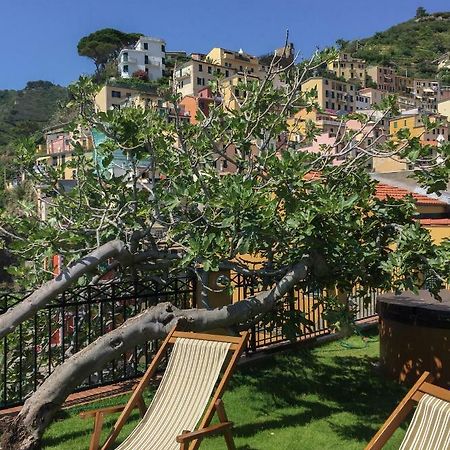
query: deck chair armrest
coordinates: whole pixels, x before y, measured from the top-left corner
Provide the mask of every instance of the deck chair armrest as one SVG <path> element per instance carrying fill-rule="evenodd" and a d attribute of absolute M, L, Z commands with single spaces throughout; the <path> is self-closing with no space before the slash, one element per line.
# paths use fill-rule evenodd
<path fill-rule="evenodd" d="M 212 425 L 197 431 L 189 432 L 185 432 L 175 438 L 178 443 L 185 443 L 190 441 L 208 436 L 222 433 L 226 430 L 230 430 L 233 426 L 233 422 L 225 422 L 213 425 Z"/>
<path fill-rule="evenodd" d="M 79 416 L 84 419 L 91 417 L 93 417 L 99 413 L 106 414 L 110 414 L 118 412 L 120 412 L 124 409 L 125 405 L 122 405 L 118 406 L 106 407 L 80 412 Z"/>

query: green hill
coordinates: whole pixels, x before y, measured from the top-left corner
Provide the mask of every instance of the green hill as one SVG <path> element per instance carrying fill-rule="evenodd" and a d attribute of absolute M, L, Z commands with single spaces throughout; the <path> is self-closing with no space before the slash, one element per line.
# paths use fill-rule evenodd
<path fill-rule="evenodd" d="M 6 149 L 12 142 L 18 138 L 28 136 L 42 129 L 57 110 L 61 102 L 67 100 L 67 89 L 47 81 L 34 81 L 28 82 L 25 88 L 17 91 L 13 90 L 0 90 L 0 153 Z"/>
<path fill-rule="evenodd" d="M 394 67 L 398 73 L 404 75 L 407 70 L 408 76 L 436 78 L 436 64 L 431 62 L 446 52 L 450 51 L 450 12 L 441 12 L 426 15 L 396 25 L 382 32 L 377 32 L 372 37 L 343 43 L 342 50 L 350 53 L 355 57 L 363 58 L 370 64 L 388 65 Z"/>

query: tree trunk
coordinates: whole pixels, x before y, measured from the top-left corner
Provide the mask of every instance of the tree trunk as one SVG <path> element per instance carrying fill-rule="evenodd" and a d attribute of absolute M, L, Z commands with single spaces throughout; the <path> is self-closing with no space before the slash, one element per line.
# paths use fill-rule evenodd
<path fill-rule="evenodd" d="M 281 298 L 299 281 L 306 276 L 307 268 L 305 262 L 300 262 L 278 282 L 273 289 L 236 303 L 212 310 L 180 310 L 169 303 L 161 303 L 128 320 L 120 327 L 99 338 L 57 367 L 38 389 L 25 403 L 21 411 L 16 417 L 4 424 L 1 445 L 2 450 L 34 450 L 40 448 L 42 435 L 69 394 L 91 374 L 102 369 L 110 361 L 131 349 L 150 340 L 164 338 L 176 324 L 183 330 L 198 331 L 205 331 L 217 328 L 223 328 L 246 322 L 262 313 L 270 311 Z"/>

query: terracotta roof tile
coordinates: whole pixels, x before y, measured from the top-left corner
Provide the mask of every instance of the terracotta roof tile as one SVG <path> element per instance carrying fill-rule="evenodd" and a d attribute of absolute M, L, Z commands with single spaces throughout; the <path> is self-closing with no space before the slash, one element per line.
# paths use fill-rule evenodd
<path fill-rule="evenodd" d="M 385 184 L 379 183 L 376 187 L 376 197 L 381 200 L 391 197 L 395 199 L 403 199 L 406 195 L 411 194 L 418 205 L 445 205 L 445 202 L 438 199 L 432 198 L 425 195 L 414 193 L 405 189 Z"/>
<path fill-rule="evenodd" d="M 420 224 L 426 226 L 450 226 L 450 218 L 422 218 L 424 219 L 419 219 Z"/>

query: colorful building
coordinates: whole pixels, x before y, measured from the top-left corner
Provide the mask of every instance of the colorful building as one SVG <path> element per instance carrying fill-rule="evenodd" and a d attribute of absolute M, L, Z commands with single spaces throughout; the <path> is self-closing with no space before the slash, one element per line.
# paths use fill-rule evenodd
<path fill-rule="evenodd" d="M 163 39 L 145 36 L 141 36 L 134 46 L 122 49 L 118 57 L 118 67 L 121 78 L 130 78 L 135 72 L 140 71 L 145 72 L 150 80 L 157 80 L 163 76 L 165 69 L 165 42 Z"/>
<path fill-rule="evenodd" d="M 126 101 L 132 97 L 140 96 L 141 99 L 151 103 L 157 102 L 160 98 L 155 87 L 150 85 L 142 84 L 143 85 L 138 87 L 127 84 L 130 82 L 124 81 L 117 80 L 109 82 L 102 87 L 95 97 L 95 106 L 97 111 L 104 112 L 114 108 L 118 109 Z"/>
<path fill-rule="evenodd" d="M 76 168 L 68 167 L 71 160 L 74 149 L 74 144 L 77 143 L 87 152 L 91 152 L 93 148 L 93 142 L 91 133 L 86 130 L 81 130 L 81 137 L 77 137 L 77 141 L 75 143 L 73 133 L 65 130 L 63 125 L 49 128 L 45 131 L 45 146 L 39 146 L 37 150 L 38 157 L 36 163 L 36 170 L 41 171 L 45 171 L 46 166 L 57 168 L 65 166 L 61 174 L 61 180 L 76 180 Z"/>
<path fill-rule="evenodd" d="M 219 76 L 227 78 L 236 73 L 235 69 L 208 61 L 193 58 L 181 66 L 174 72 L 174 79 L 176 84 L 177 90 L 183 97 L 188 96 L 197 96 L 200 91 L 209 86 L 211 82 Z"/>
<path fill-rule="evenodd" d="M 366 64 L 364 60 L 356 58 L 353 58 L 350 54 L 346 53 L 340 53 L 336 59 L 332 61 L 328 62 L 327 67 L 329 71 L 333 72 L 335 76 L 344 78 L 344 79 L 359 85 L 362 87 L 366 87 L 366 79 L 367 75 L 366 70 Z"/>
<path fill-rule="evenodd" d="M 436 129 L 426 131 L 423 120 L 424 115 L 417 110 L 407 111 L 403 115 L 389 119 L 389 133 L 395 140 L 397 132 L 403 129 L 408 129 L 411 137 L 418 137 L 422 145 L 429 145 L 438 146 L 442 143 L 448 140 L 448 124 L 444 116 L 429 113 L 426 115 L 431 122 L 438 121 L 441 123 Z M 388 158 L 374 158 L 374 162 L 373 166 L 375 171 L 381 173 L 389 173 L 405 171 L 412 169 L 412 165 L 403 160 Z"/>
<path fill-rule="evenodd" d="M 397 199 L 402 199 L 408 195 L 412 196 L 416 204 L 417 210 L 417 219 L 423 227 L 429 231 L 434 242 L 438 244 L 445 238 L 450 238 L 450 205 L 442 200 L 426 195 L 408 190 L 404 188 L 382 183 L 378 183 L 376 187 L 376 195 L 380 200 L 384 200 L 389 197 Z"/>
<path fill-rule="evenodd" d="M 395 91 L 395 72 L 393 68 L 382 66 L 369 66 L 366 71 L 368 75 L 377 86 L 378 90 L 391 93 Z"/>
<path fill-rule="evenodd" d="M 194 124 L 198 123 L 200 117 L 207 117 L 209 114 L 211 106 L 218 105 L 222 103 L 222 99 L 219 93 L 213 93 L 209 87 L 205 87 L 199 91 L 197 96 L 190 95 L 183 97 L 179 105 L 188 113 L 189 117 L 190 123 Z"/>
<path fill-rule="evenodd" d="M 317 90 L 317 95 L 316 99 L 319 107 L 324 110 L 331 113 L 349 113 L 356 110 L 356 99 L 357 89 L 355 84 L 322 77 L 313 77 L 302 83 L 301 88 L 302 91 L 309 91 L 315 89 Z"/>
<path fill-rule="evenodd" d="M 206 56 L 205 60 L 226 68 L 231 69 L 235 72 L 244 72 L 258 76 L 260 76 L 263 71 L 258 58 L 247 53 L 242 50 L 236 51 L 227 50 L 222 48 L 216 47 L 211 50 Z"/>
<path fill-rule="evenodd" d="M 369 98 L 370 106 L 381 103 L 381 101 L 386 97 L 387 93 L 375 88 L 366 87 L 359 90 L 358 93 L 360 95 Z M 366 108 L 361 108 L 364 109 Z"/>

